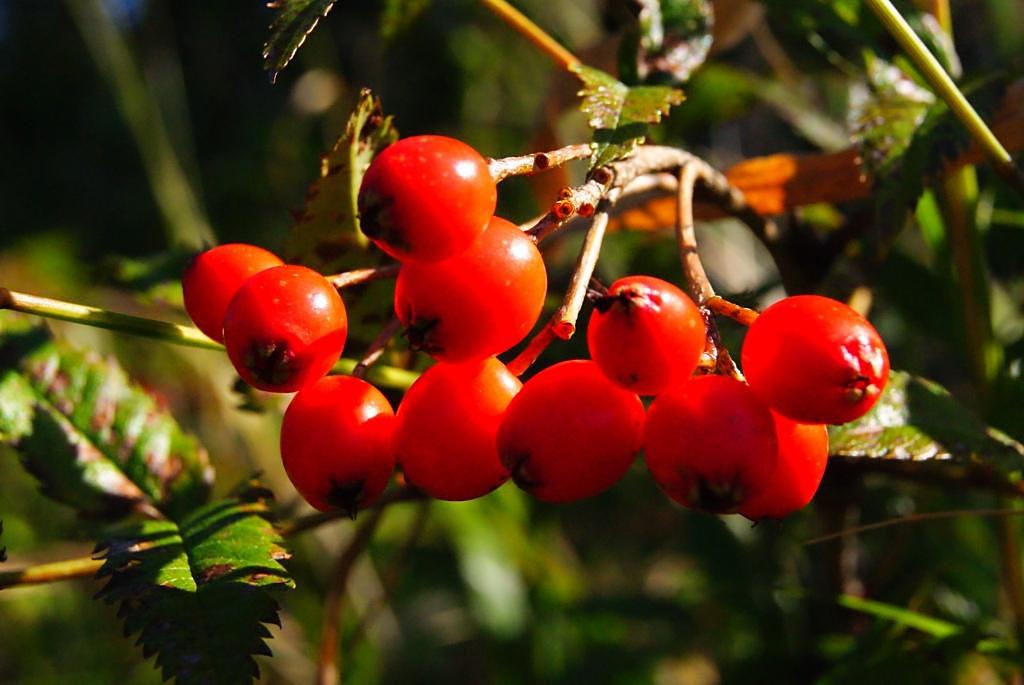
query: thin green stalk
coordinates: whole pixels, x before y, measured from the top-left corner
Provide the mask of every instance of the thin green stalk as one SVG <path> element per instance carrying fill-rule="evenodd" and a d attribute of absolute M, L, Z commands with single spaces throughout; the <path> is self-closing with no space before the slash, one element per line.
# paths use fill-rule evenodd
<path fill-rule="evenodd" d="M 223 349 L 223 346 L 208 337 L 197 329 L 192 327 L 115 312 L 96 307 L 47 298 L 0 288 L 0 308 L 55 319 L 151 338 L 182 345 L 207 349 Z"/>
<path fill-rule="evenodd" d="M 895 7 L 890 0 L 864 0 L 904 50 L 926 80 L 962 122 L 985 153 L 992 158 L 999 173 L 1020 192 L 1024 194 L 1024 179 L 1018 169 L 1014 166 L 1012 157 L 956 85 L 952 79 Z"/>
<path fill-rule="evenodd" d="M 98 0 L 67 0 L 68 5 L 90 53 L 113 95 L 117 106 L 135 141 L 155 199 L 163 218 L 169 239 L 175 244 L 197 249 L 215 242 L 213 232 L 196 195 L 182 167 L 167 130 L 163 115 L 148 88 L 141 70 L 119 30 Z"/>
<path fill-rule="evenodd" d="M 488 9 L 525 38 L 562 68 L 570 72 L 582 62 L 536 24 L 505 0 L 479 0 Z"/>
<path fill-rule="evenodd" d="M 115 312 L 100 308 L 13 291 L 0 287 L 0 310 L 5 309 L 149 338 L 180 345 L 213 350 L 223 350 L 223 346 L 193 327 Z M 377 364 L 370 367 L 367 373 L 367 379 L 379 386 L 397 389 L 408 389 L 418 377 L 418 373 L 400 368 Z M 336 364 L 333 370 L 338 373 L 351 374 L 359 363 L 356 359 L 342 358 Z"/>
<path fill-rule="evenodd" d="M 104 562 L 90 557 L 86 557 L 50 563 L 9 571 L 0 571 L 0 590 L 11 587 L 26 585 L 51 583 L 59 581 L 91 577 L 95 575 Z"/>

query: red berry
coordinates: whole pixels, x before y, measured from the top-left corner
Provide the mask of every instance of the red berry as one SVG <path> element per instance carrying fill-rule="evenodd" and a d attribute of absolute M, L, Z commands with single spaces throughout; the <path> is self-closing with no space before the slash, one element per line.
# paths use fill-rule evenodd
<path fill-rule="evenodd" d="M 323 511 L 333 508 L 340 508 L 354 515 L 357 510 L 373 503 L 384 489 L 394 468 L 395 460 L 393 445 L 394 413 L 386 398 L 369 383 L 352 376 L 326 376 L 297 393 L 285 411 L 281 429 L 281 452 L 285 471 L 297 490 L 314 508 Z"/>
<path fill-rule="evenodd" d="M 706 326 L 699 309 L 685 293 L 670 283 L 649 276 L 629 276 L 614 282 L 606 295 L 598 299 L 588 325 L 588 344 L 591 356 L 609 378 L 626 388 L 640 394 L 655 395 L 682 382 L 692 374 L 704 349 L 706 338 Z"/>
<path fill-rule="evenodd" d="M 889 362 L 886 348 L 876 330 L 857 312 L 841 302 L 815 295 L 801 295 L 784 299 L 767 308 L 750 327 L 742 347 L 742 366 L 751 387 L 771 408 L 792 419 L 803 423 L 836 424 L 852 421 L 867 412 L 877 401 L 888 378 Z"/>
<path fill-rule="evenodd" d="M 228 307 L 224 323 L 225 344 L 230 359 L 243 380 L 259 389 L 275 392 L 293 392 L 325 376 L 341 355 L 347 335 L 347 318 L 345 306 L 334 287 L 321 275 L 305 267 L 285 265 L 263 271 L 251 277 L 239 290 Z"/>
<path fill-rule="evenodd" d="M 509 403 L 522 385 L 495 357 L 456 364 L 441 362 L 428 369 L 410 388 L 399 406 L 395 443 L 398 459 L 408 482 L 433 497 L 446 500 L 468 500 L 487 494 L 505 482 L 509 475 L 498 456 L 496 438 L 499 423 Z"/>
<path fill-rule="evenodd" d="M 543 306 L 547 285 L 546 272 L 542 257 L 533 242 L 517 227 L 504 219 L 493 217 L 485 233 L 468 250 L 440 262 L 404 264 L 400 271 L 395 290 L 395 310 L 407 330 L 411 345 L 440 359 L 454 361 L 496 355 L 508 349 L 525 337 L 536 321 Z"/>
<path fill-rule="evenodd" d="M 746 385 L 728 377 L 710 375 L 693 378 L 659 395 L 649 409 L 645 430 L 645 458 L 651 474 L 665 493 L 685 507 L 721 513 L 735 512 L 764 488 L 776 466 L 778 446 L 771 412 Z"/>
<path fill-rule="evenodd" d="M 593 361 L 575 360 L 556 364 L 542 371 L 528 381 L 510 404 L 498 431 L 498 447 L 502 460 L 518 486 L 542 500 L 550 502 L 568 502 L 598 494 L 616 483 L 629 468 L 642 444 L 645 413 L 639 398 L 608 380 Z"/>
<path fill-rule="evenodd" d="M 827 464 L 828 454 L 828 433 L 824 425 L 797 423 L 772 411 L 778 444 L 778 460 L 776 468 L 761 493 L 748 500 L 740 509 L 740 513 L 753 520 L 764 518 L 780 519 L 806 506 L 811 500 L 819 487 Z"/>
<path fill-rule="evenodd" d="M 452 138 L 426 135 L 406 138 L 388 147 L 374 159 L 363 178 L 358 197 L 361 230 L 387 253 L 401 261 L 435 261 L 452 256 L 468 248 L 483 233 L 496 207 L 497 191 L 486 160 L 470 146 Z"/>
<path fill-rule="evenodd" d="M 223 321 L 226 310 L 233 296 L 248 278 L 261 271 L 283 264 L 282 260 L 272 253 L 259 247 L 245 244 L 225 244 L 206 251 L 196 256 L 184 273 L 182 280 L 185 309 L 196 326 L 209 337 L 223 343 Z"/>

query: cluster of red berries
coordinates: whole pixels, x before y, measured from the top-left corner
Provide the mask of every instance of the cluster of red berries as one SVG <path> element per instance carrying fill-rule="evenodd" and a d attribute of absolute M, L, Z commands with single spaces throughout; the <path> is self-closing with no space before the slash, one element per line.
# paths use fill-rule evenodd
<path fill-rule="evenodd" d="M 379 390 L 357 377 L 325 375 L 340 355 L 348 332 L 344 305 L 327 278 L 302 267 L 284 265 L 275 255 L 248 245 L 226 245 L 199 255 L 184 277 L 185 306 L 200 330 L 223 342 L 241 378 L 264 391 L 298 392 L 284 415 L 280 446 L 286 471 L 298 490 L 315 508 L 357 510 L 378 499 L 397 463 L 409 484 L 438 499 L 467 500 L 489 493 L 510 478 L 541 501 L 568 502 L 598 494 L 620 480 L 643 448 L 649 470 L 662 489 L 683 506 L 717 512 L 739 512 L 751 518 L 781 517 L 807 504 L 822 478 L 828 451 L 825 423 L 843 423 L 864 414 L 876 401 L 889 373 L 885 347 L 871 325 L 846 305 L 818 296 L 791 297 L 768 308 L 750 327 L 741 356 L 750 385 L 723 376 L 694 374 L 706 345 L 707 331 L 701 311 L 680 289 L 659 279 L 637 275 L 619 280 L 597 299 L 587 332 L 592 360 L 565 361 L 543 370 L 523 384 L 495 357 L 521 341 L 537 322 L 548 286 L 543 260 L 532 240 L 511 223 L 494 216 L 497 192 L 485 159 L 464 143 L 435 135 L 404 139 L 381 152 L 366 171 L 358 197 L 361 229 L 377 246 L 401 262 L 393 304 L 412 345 L 438 360 L 407 391 L 396 413 Z M 656 396 L 646 412 L 639 395 Z"/>

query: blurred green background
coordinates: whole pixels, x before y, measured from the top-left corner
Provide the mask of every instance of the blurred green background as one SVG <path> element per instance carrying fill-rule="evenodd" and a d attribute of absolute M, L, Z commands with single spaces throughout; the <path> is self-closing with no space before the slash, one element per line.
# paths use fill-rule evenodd
<path fill-rule="evenodd" d="M 345 683 L 863 683 L 1021 683 L 1020 529 L 1014 520 L 967 517 L 891 528 L 810 547 L 804 541 L 845 527 L 913 512 L 1008 505 L 987 492 L 832 469 L 814 505 L 778 525 L 683 512 L 661 495 L 639 462 L 623 482 L 598 498 L 558 507 L 534 503 L 510 484 L 478 502 L 395 505 L 353 575 L 341 641 Z M 382 2 L 340 1 L 273 86 L 262 68 L 260 50 L 273 14 L 259 2 L 172 2 L 165 0 L 0 1 L 0 286 L 184 322 L 173 278 L 188 252 L 211 240 L 249 242 L 280 250 L 324 152 L 340 134 L 360 87 L 371 86 L 403 135 L 433 132 L 461 137 L 491 157 L 589 140 L 584 118 L 573 108 L 576 84 L 474 2 L 436 0 L 381 39 Z M 938 380 L 991 425 L 1024 440 L 1024 202 L 983 166 L 926 197 L 907 226 L 877 236 L 878 200 L 807 207 L 781 219 L 802 289 L 865 298 L 896 367 Z M 865 54 L 895 59 L 896 49 L 856 0 L 739 2 L 719 2 L 718 40 L 709 61 L 685 87 L 688 97 L 653 137 L 692 150 L 722 168 L 745 158 L 779 152 L 830 152 L 850 145 L 851 104 L 865 89 Z M 230 365 L 220 356 L 55 323 L 55 331 L 79 345 L 112 353 L 210 448 L 220 490 L 259 470 L 287 512 L 302 509 L 280 466 L 276 444 L 282 400 L 262 396 L 263 413 L 239 410 Z M 99 586 L 89 581 L 0 592 L 0 683 L 156 683 L 160 677 L 122 634 L 113 609 L 90 599 Z M 292 541 L 297 590 L 282 597 L 283 623 L 260 666 L 266 683 L 312 682 L 323 598 L 333 558 L 353 532 L 342 521 Z M 97 531 L 66 508 L 43 499 L 11 451 L 0 451 L 0 517 L 12 567 L 89 554 Z M 1024 1 L 966 0 L 951 5 L 964 83 L 997 74 L 1007 82 L 1022 64 Z M 615 71 L 619 38 L 634 22 L 626 0 L 522 0 L 516 4 L 591 65 Z M 718 290 L 740 303 L 757 307 L 782 294 L 780 277 L 764 249 L 735 221 L 701 225 L 702 252 Z M 666 232 L 621 232 L 609 236 L 598 273 L 605 282 L 635 271 L 680 280 L 673 240 Z M 842 595 L 862 596 L 963 627 L 946 636 L 841 604 Z M 550 190 L 516 179 L 502 186 L 499 213 L 523 222 L 550 204 Z M 572 234 L 548 248 L 552 306 L 560 299 L 581 238 Z M 969 246 L 954 244 L 948 203 L 958 197 L 970 207 Z M 583 339 L 552 347 L 542 361 L 586 355 Z M 973 333 L 963 322 L 966 301 L 985 314 Z M 974 281 L 965 282 L 955 260 L 965 252 L 976 268 Z M 822 246 L 850 225 L 856 229 L 835 254 Z M 734 352 L 743 332 L 725 327 Z"/>

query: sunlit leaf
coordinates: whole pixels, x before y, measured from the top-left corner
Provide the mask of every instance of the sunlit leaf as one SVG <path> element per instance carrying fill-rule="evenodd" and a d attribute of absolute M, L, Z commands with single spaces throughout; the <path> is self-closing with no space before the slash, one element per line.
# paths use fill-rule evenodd
<path fill-rule="evenodd" d="M 326 16 L 337 0 L 274 0 L 267 3 L 270 8 L 278 11 L 269 29 L 270 34 L 263 48 L 264 68 L 271 73 L 271 81 L 276 81 L 277 75 L 288 65 L 304 42 L 316 27 L 320 19 Z"/>
<path fill-rule="evenodd" d="M 152 513 L 157 509 L 175 517 L 206 501 L 214 475 L 206 452 L 150 394 L 132 383 L 114 359 L 76 350 L 63 343 L 51 340 L 45 330 L 7 312 L 0 319 L 0 441 L 16 449 L 28 470 L 39 479 L 44 493 L 86 515 L 116 517 L 134 510 Z"/>
<path fill-rule="evenodd" d="M 289 261 L 303 264 L 326 273 L 356 266 L 361 260 L 367 240 L 359 229 L 357 210 L 357 195 L 363 175 L 375 155 L 398 138 L 391 116 L 384 116 L 379 98 L 363 88 L 342 136 L 321 159 L 318 178 L 312 182 L 307 192 L 305 208 L 296 214 L 294 226 L 286 244 L 285 252 Z"/>
<path fill-rule="evenodd" d="M 870 412 L 855 422 L 830 428 L 830 457 L 851 466 L 955 483 L 961 486 L 972 486 L 1024 496 L 1024 446 L 981 422 L 939 385 L 903 372 L 893 372 L 881 399 Z"/>
<path fill-rule="evenodd" d="M 166 679 L 174 678 L 179 685 L 250 682 L 259 675 L 252 654 L 271 654 L 264 640 L 270 636 L 265 623 L 279 624 L 277 602 L 268 590 L 295 585 L 280 562 L 289 556 L 272 524 L 267 521 L 265 503 L 230 499 L 212 502 L 191 513 L 178 524 L 167 521 L 146 521 L 130 525 L 111 534 L 96 550 L 106 559 L 97 577 L 109 579 L 97 597 L 119 605 L 118 614 L 124 621 L 126 635 L 137 635 L 145 657 L 156 655 L 156 664 Z"/>
<path fill-rule="evenodd" d="M 705 60 L 711 47 L 714 18 L 712 3 L 707 0 L 639 0 L 638 23 L 634 40 L 623 42 L 627 49 L 632 49 L 632 54 L 628 56 L 640 82 L 653 81 L 681 84 L 686 82 L 690 76 Z"/>
<path fill-rule="evenodd" d="M 588 115 L 588 123 L 594 130 L 594 153 L 591 160 L 591 167 L 604 165 L 628 155 L 646 138 L 649 124 L 658 123 L 669 111 L 672 106 L 680 104 L 684 98 L 682 91 L 664 86 L 647 86 L 629 87 L 603 71 L 585 66 L 575 66 L 574 71 L 584 85 L 579 94 L 582 99 L 581 110 Z"/>
<path fill-rule="evenodd" d="M 890 172 L 909 146 L 917 129 L 936 100 L 932 93 L 918 85 L 906 74 L 895 66 L 877 58 L 868 57 L 867 90 L 855 91 L 851 102 L 850 121 L 854 140 L 859 150 L 862 167 L 866 173 L 873 177 Z"/>

